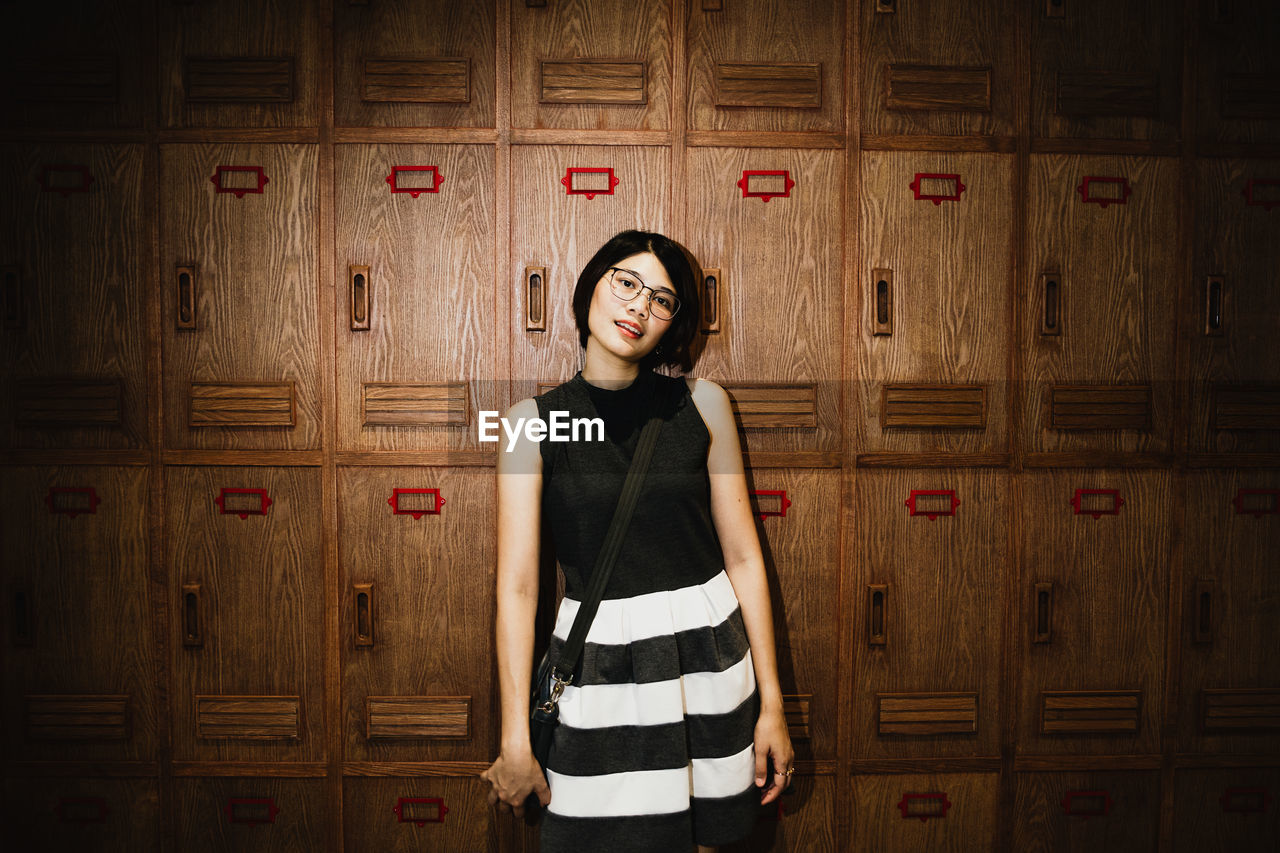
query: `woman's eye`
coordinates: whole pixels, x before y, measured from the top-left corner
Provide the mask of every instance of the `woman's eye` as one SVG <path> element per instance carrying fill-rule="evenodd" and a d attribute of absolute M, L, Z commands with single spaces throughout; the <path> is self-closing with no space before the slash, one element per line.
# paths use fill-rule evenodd
<path fill-rule="evenodd" d="M 658 304 L 665 308 L 671 308 L 671 300 L 667 297 L 663 296 L 659 296 L 654 299 Z"/>

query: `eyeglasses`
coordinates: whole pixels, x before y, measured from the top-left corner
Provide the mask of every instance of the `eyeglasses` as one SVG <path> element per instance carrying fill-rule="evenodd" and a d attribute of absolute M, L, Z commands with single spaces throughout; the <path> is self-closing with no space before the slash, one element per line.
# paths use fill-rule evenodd
<path fill-rule="evenodd" d="M 623 301 L 631 301 L 645 289 L 649 290 L 648 305 L 654 316 L 660 319 L 669 320 L 676 314 L 680 306 L 680 299 L 668 289 L 658 289 L 646 284 L 634 272 L 614 267 L 609 269 L 610 277 L 610 288 L 615 297 Z"/>

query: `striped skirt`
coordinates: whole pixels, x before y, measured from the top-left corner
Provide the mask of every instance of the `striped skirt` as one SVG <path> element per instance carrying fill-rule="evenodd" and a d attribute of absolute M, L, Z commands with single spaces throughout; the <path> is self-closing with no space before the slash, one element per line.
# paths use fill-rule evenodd
<path fill-rule="evenodd" d="M 552 798 L 542 822 L 541 851 L 686 851 L 695 843 L 718 846 L 748 835 L 759 810 L 759 790 L 754 783 L 754 729 L 758 715 L 758 700 L 751 658 L 738 601 L 723 570 L 707 582 L 678 589 L 603 601 L 588 633 L 579 675 L 559 700 L 559 719 L 546 772 Z M 578 611 L 579 601 L 565 598 L 559 609 L 551 648 L 558 653 Z"/>

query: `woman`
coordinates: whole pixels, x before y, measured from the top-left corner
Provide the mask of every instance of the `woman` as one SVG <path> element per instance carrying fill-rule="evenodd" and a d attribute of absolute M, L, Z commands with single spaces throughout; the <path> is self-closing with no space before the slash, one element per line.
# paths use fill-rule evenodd
<path fill-rule="evenodd" d="M 680 246 L 659 234 L 627 230 L 598 250 L 578 280 L 573 306 L 586 362 L 569 383 L 511 407 L 505 418 L 548 418 L 552 410 L 605 421 L 604 440 L 558 443 L 521 438 L 498 458 L 497 660 L 501 700 L 501 755 L 481 776 L 492 785 L 490 802 L 519 815 L 531 790 L 546 808 L 541 835 L 543 852 L 710 850 L 748 834 L 761 804 L 775 801 L 789 781 L 794 756 L 782 710 L 767 580 L 748 496 L 734 417 L 727 394 L 714 382 L 659 375 L 652 368 L 661 364 L 690 369 L 690 345 L 699 331 L 699 299 L 694 274 Z M 581 666 L 559 702 L 560 719 L 545 778 L 529 747 L 528 702 L 538 583 L 539 532 L 546 523 L 567 585 L 551 644 L 552 655 L 563 645 L 613 513 L 637 438 L 652 405 L 664 420 L 642 492 L 586 643 Z"/>

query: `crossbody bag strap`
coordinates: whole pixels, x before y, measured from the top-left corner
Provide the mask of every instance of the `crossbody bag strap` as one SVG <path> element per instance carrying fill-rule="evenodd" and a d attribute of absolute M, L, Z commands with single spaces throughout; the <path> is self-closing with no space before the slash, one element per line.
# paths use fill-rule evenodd
<path fill-rule="evenodd" d="M 642 429 L 614 515 L 598 556 L 587 592 L 579 608 L 569 634 L 553 669 L 553 678 L 559 675 L 562 682 L 569 683 L 584 649 L 586 635 L 597 611 L 637 503 L 662 423 L 658 407 L 654 406 L 648 421 Z M 651 391 L 651 400 L 659 396 L 656 382 Z"/>

